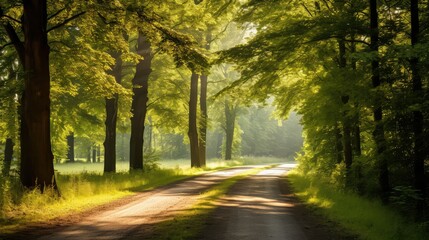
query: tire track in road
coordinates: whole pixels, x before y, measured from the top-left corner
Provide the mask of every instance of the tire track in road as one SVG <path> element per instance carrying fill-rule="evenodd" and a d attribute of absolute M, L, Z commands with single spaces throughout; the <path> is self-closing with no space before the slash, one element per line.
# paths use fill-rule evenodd
<path fill-rule="evenodd" d="M 244 239 L 248 240 L 257 239 L 276 239 L 299 240 L 307 239 L 304 228 L 295 218 L 291 210 L 295 206 L 287 201 L 280 188 L 279 181 L 286 172 L 294 167 L 294 164 L 284 164 L 270 169 L 264 170 L 255 175 L 249 177 L 237 182 L 223 198 L 219 200 L 219 205 L 208 221 L 207 225 L 197 239 L 220 240 L 229 240 Z"/>
<path fill-rule="evenodd" d="M 256 167 L 261 167 L 261 165 L 251 165 L 223 170 L 210 173 L 200 176 L 172 185 L 169 187 L 151 191 L 137 195 L 131 202 L 107 211 L 103 211 L 84 218 L 79 223 L 59 229 L 54 229 L 48 234 L 41 236 L 33 236 L 32 239 L 49 240 L 66 240 L 71 239 L 90 240 L 99 239 L 124 239 L 132 233 L 134 237 L 147 234 L 155 224 L 171 219 L 177 214 L 193 205 L 197 200 L 199 194 L 203 192 L 226 179 Z"/>

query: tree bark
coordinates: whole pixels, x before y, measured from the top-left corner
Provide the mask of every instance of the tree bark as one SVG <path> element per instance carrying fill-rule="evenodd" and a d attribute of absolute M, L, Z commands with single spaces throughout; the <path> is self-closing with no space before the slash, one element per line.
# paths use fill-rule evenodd
<path fill-rule="evenodd" d="M 92 149 L 92 163 L 96 163 L 97 159 L 97 150 L 96 146 L 93 146 Z"/>
<path fill-rule="evenodd" d="M 23 1 L 24 10 L 22 23 L 25 41 L 24 46 L 24 60 L 25 80 L 24 85 L 25 91 L 23 95 L 22 104 L 23 105 L 21 131 L 21 158 L 20 175 L 22 184 L 26 187 L 31 188 L 39 187 L 43 193 L 45 187 L 57 189 L 54 173 L 53 160 L 50 138 L 50 82 L 49 59 L 49 49 L 47 35 L 47 0 L 33 0 L 31 1 Z"/>
<path fill-rule="evenodd" d="M 428 151 L 425 147 L 425 140 L 423 132 L 423 115 L 422 110 L 418 109 L 413 111 L 413 121 L 414 143 L 414 184 L 422 199 L 425 199 L 426 193 L 425 161 Z M 422 87 L 422 81 L 420 73 L 420 63 L 418 57 L 414 57 L 410 59 L 410 64 L 412 76 L 413 90 L 415 100 L 414 104 L 418 104 L 422 103 L 421 97 L 424 95 Z M 411 43 L 413 47 L 420 42 L 420 30 L 418 0 L 411 0 L 410 8 L 411 16 Z M 423 210 L 424 200 L 418 205 L 421 205 L 420 210 Z"/>
<path fill-rule="evenodd" d="M 97 145 L 97 161 L 98 163 L 101 162 L 101 149 L 100 145 Z"/>
<path fill-rule="evenodd" d="M 118 101 L 119 95 L 115 94 L 112 98 L 106 98 L 106 104 L 105 102 L 106 112 L 105 128 L 104 155 L 104 172 L 116 172 L 116 129 L 117 121 L 118 105 Z M 120 53 L 115 53 L 111 55 L 115 58 L 115 65 L 112 70 L 110 74 L 114 76 L 117 83 L 121 83 L 122 75 L 122 62 Z"/>
<path fill-rule="evenodd" d="M 11 138 L 7 138 L 6 140 L 5 147 L 4 156 L 4 160 L 2 172 L 2 176 L 4 177 L 8 177 L 10 172 L 11 163 L 13 158 L 13 150 L 14 144 L 12 139 Z"/>
<path fill-rule="evenodd" d="M 67 138 L 67 143 L 68 147 L 67 158 L 70 162 L 74 162 L 75 161 L 74 144 L 74 134 L 73 132 L 68 135 Z"/>
<path fill-rule="evenodd" d="M 384 155 L 386 148 L 386 144 L 383 121 L 383 116 L 382 103 L 381 105 L 382 98 L 379 93 L 376 93 L 373 109 L 373 116 L 375 124 L 375 128 L 373 132 L 373 136 L 376 144 L 376 150 L 379 173 L 379 182 L 381 190 L 381 198 L 384 203 L 388 202 L 390 187 L 389 176 L 388 163 L 387 159 Z M 371 40 L 370 47 L 371 51 L 378 54 L 379 48 L 379 34 L 378 19 L 377 0 L 370 0 L 370 26 L 371 32 L 370 36 Z M 371 63 L 372 67 L 372 87 L 377 91 L 379 90 L 379 86 L 381 85 L 379 61 L 377 56 Z"/>
<path fill-rule="evenodd" d="M 220 132 L 218 133 L 217 134 L 216 154 L 216 157 L 220 159 L 221 157 L 222 159 L 222 148 L 223 134 L 224 133 Z"/>
<path fill-rule="evenodd" d="M 231 160 L 232 158 L 232 151 L 234 134 L 235 126 L 236 115 L 236 111 L 235 107 L 231 105 L 228 101 L 225 101 L 225 127 L 226 139 L 225 144 L 226 142 L 225 149 L 225 160 Z"/>
<path fill-rule="evenodd" d="M 339 164 L 344 161 L 343 160 L 344 155 L 343 152 L 342 136 L 340 126 L 339 128 L 338 123 L 336 123 L 334 127 L 335 141 L 335 151 L 338 165 Z"/>
<path fill-rule="evenodd" d="M 201 87 L 200 85 L 200 102 L 201 120 L 199 130 L 199 159 L 201 168 L 206 166 L 206 142 L 208 114 L 207 111 L 207 92 L 208 78 L 207 74 L 200 76 Z"/>
<path fill-rule="evenodd" d="M 201 167 L 199 157 L 199 149 L 197 123 L 197 113 L 198 91 L 198 83 L 199 75 L 193 72 L 192 71 L 191 82 L 190 96 L 189 105 L 189 124 L 188 135 L 190 142 L 191 165 L 191 167 Z"/>
<path fill-rule="evenodd" d="M 148 133 L 147 135 L 148 139 L 147 139 L 148 141 L 146 145 L 146 149 L 150 152 L 151 152 L 153 148 L 152 145 L 153 130 L 152 121 L 150 117 L 148 119 L 149 126 L 148 127 Z"/>
<path fill-rule="evenodd" d="M 349 116 L 349 110 L 343 110 L 343 145 L 344 161 L 346 169 L 346 185 L 350 187 L 351 179 L 351 167 L 353 159 L 352 145 L 351 136 L 351 120 Z M 344 40 L 339 40 L 339 67 L 344 70 L 347 66 L 346 55 L 346 46 Z M 347 109 L 349 102 L 349 95 L 345 95 L 340 98 L 345 108 Z"/>
<path fill-rule="evenodd" d="M 87 150 L 87 163 L 91 163 L 91 158 L 92 160 L 91 156 L 92 148 L 90 145 Z"/>
<path fill-rule="evenodd" d="M 362 152 L 361 147 L 361 133 L 359 117 L 358 116 L 356 120 L 355 118 L 353 129 L 353 138 L 352 144 L 355 156 L 361 156 Z"/>
<path fill-rule="evenodd" d="M 148 92 L 148 88 L 149 76 L 151 72 L 151 64 L 153 56 L 151 51 L 151 47 L 150 43 L 143 33 L 139 31 L 137 53 L 144 58 L 137 64 L 135 76 L 132 81 L 133 85 L 133 93 L 131 113 L 132 113 L 131 122 L 130 154 L 130 171 L 135 170 L 144 170 L 143 157 L 143 152 L 145 121 L 147 112 Z"/>
<path fill-rule="evenodd" d="M 207 107 L 207 97 L 208 77 L 208 73 L 203 73 L 203 74 L 200 78 L 201 84 L 200 89 L 200 102 L 201 120 L 199 130 L 199 150 L 200 164 L 202 167 L 206 166 L 206 151 L 207 129 L 208 116 Z M 211 34 L 209 33 L 206 37 L 206 49 L 210 51 L 210 48 Z"/>
<path fill-rule="evenodd" d="M 355 114 L 352 119 L 352 143 L 353 151 L 356 156 L 361 156 L 361 141 L 360 118 L 359 107 L 359 103 L 355 102 L 354 106 L 357 112 Z M 356 59 L 352 58 L 351 63 L 350 63 L 353 70 L 356 71 L 357 67 L 357 64 Z M 356 44 L 357 43 L 353 42 L 351 43 L 350 52 L 352 53 L 356 53 Z M 351 39 L 354 41 L 356 38 L 354 34 L 352 34 Z"/>

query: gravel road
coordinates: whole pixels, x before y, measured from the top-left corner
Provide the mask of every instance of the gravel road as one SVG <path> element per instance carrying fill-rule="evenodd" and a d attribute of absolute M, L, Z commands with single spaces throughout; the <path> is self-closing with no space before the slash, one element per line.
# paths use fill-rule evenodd
<path fill-rule="evenodd" d="M 195 239 L 221 240 L 228 239 L 243 239 L 247 240 L 262 239 L 313 240 L 355 239 L 344 234 L 333 226 L 326 225 L 323 219 L 310 212 L 294 197 L 286 180 L 284 174 L 295 166 L 294 164 L 283 164 L 270 169 L 262 170 L 257 174 L 238 181 L 228 192 L 226 196 L 217 201 L 218 207 L 209 217 L 205 223 L 205 228 Z M 84 240 L 119 239 L 150 239 L 156 228 L 157 223 L 173 219 L 175 215 L 192 207 L 196 202 L 200 194 L 228 178 L 261 165 L 253 165 L 228 169 L 210 173 L 122 199 L 100 207 L 88 212 L 71 215 L 69 219 L 58 219 L 30 227 L 21 232 L 5 236 L 0 236 L 0 240 L 13 239 L 65 240 L 74 239 Z"/>
<path fill-rule="evenodd" d="M 205 228 L 196 239 L 215 240 L 234 240 L 238 239 L 253 240 L 266 240 L 270 239 L 295 240 L 315 240 L 354 239 L 354 237 L 349 235 L 329 222 L 311 212 L 293 195 L 289 185 L 284 175 L 296 165 L 293 164 L 284 164 L 273 168 L 261 171 L 257 174 L 244 179 L 236 183 L 218 203 L 218 207 L 207 221 Z"/>
<path fill-rule="evenodd" d="M 54 229 L 44 236 L 37 236 L 41 240 L 60 240 L 77 239 L 81 240 L 108 239 L 135 239 L 143 238 L 154 224 L 170 219 L 176 214 L 183 210 L 193 205 L 197 199 L 198 195 L 213 186 L 230 177 L 255 167 L 261 166 L 252 166 L 238 167 L 206 174 L 168 187 L 159 189 L 140 194 L 132 198 L 130 202 L 106 211 L 101 211 L 85 218 L 73 225 L 56 230 Z"/>

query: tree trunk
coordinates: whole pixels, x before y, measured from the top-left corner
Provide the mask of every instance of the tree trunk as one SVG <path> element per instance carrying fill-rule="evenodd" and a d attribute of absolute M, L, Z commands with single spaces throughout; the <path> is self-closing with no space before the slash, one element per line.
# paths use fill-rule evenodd
<path fill-rule="evenodd" d="M 216 153 L 216 157 L 220 159 L 222 156 L 222 148 L 223 134 L 224 133 L 220 132 L 217 134 L 217 138 Z"/>
<path fill-rule="evenodd" d="M 349 110 L 345 110 L 343 112 L 343 145 L 344 161 L 346 169 L 346 185 L 350 187 L 351 179 L 351 167 L 353 159 L 352 145 L 351 136 L 351 121 L 349 115 Z M 344 40 L 339 40 L 339 67 L 344 70 L 347 66 L 346 57 L 346 46 Z M 340 98 L 345 108 L 347 109 L 349 102 L 349 96 L 345 95 Z"/>
<path fill-rule="evenodd" d="M 343 114 L 343 145 L 344 159 L 346 170 L 346 182 L 347 186 L 350 186 L 351 180 L 351 167 L 353 160 L 353 151 L 352 146 L 351 129 L 350 120 L 348 116 L 348 112 L 346 110 Z M 343 97 L 343 103 L 347 105 L 348 99 L 344 100 L 347 99 Z"/>
<path fill-rule="evenodd" d="M 116 172 L 116 127 L 117 123 L 118 101 L 118 94 L 114 94 L 113 98 L 106 98 L 106 114 L 105 129 L 106 127 L 104 146 L 105 149 L 104 154 L 104 172 Z M 114 76 L 117 83 L 121 83 L 122 65 L 121 55 L 118 53 L 112 54 L 116 62 L 110 74 Z"/>
<path fill-rule="evenodd" d="M 384 126 L 382 122 L 383 117 L 382 104 L 382 97 L 379 92 L 376 93 L 375 101 L 374 103 L 373 116 L 375 124 L 375 128 L 373 132 L 373 136 L 376 144 L 376 150 L 379 173 L 379 182 L 381 190 L 381 198 L 384 203 L 388 202 L 390 188 L 389 177 L 388 162 L 386 157 L 384 156 L 386 148 L 386 143 L 384 131 Z M 379 48 L 379 34 L 378 19 L 377 0 L 370 0 L 370 20 L 371 36 L 370 50 L 378 54 Z M 372 86 L 376 91 L 379 91 L 379 86 L 381 85 L 380 74 L 379 62 L 378 57 L 372 61 Z"/>
<path fill-rule="evenodd" d="M 50 82 L 49 59 L 49 49 L 47 35 L 47 0 L 33 0 L 31 1 L 23 1 L 24 11 L 23 17 L 24 47 L 24 62 L 25 78 L 24 87 L 25 91 L 23 95 L 22 106 L 23 104 L 21 131 L 21 162 L 20 175 L 22 184 L 26 187 L 31 188 L 39 187 L 43 193 L 45 187 L 57 188 L 54 173 L 53 160 L 53 156 L 51 148 L 50 127 Z"/>
<path fill-rule="evenodd" d="M 413 121 L 414 143 L 414 173 L 415 187 L 419 192 L 422 199 L 425 199 L 426 193 L 425 161 L 428 151 L 425 147 L 425 140 L 423 132 L 423 115 L 421 109 L 413 110 Z M 418 105 L 423 102 L 421 98 L 424 95 L 422 87 L 422 82 L 420 72 L 420 65 L 418 57 L 414 57 L 410 60 L 410 64 L 412 76 L 414 98 L 417 101 L 413 103 Z M 413 46 L 419 43 L 420 32 L 418 0 L 411 0 L 411 5 L 410 9 L 411 13 L 411 44 Z M 424 201 L 419 202 L 420 210 L 423 210 Z"/>
<path fill-rule="evenodd" d="M 361 141 L 360 118 L 359 107 L 359 103 L 355 103 L 355 105 L 354 106 L 357 112 L 353 117 L 352 120 L 352 143 L 353 151 L 356 156 L 361 156 Z M 353 70 L 356 71 L 357 67 L 357 64 L 356 59 L 352 58 L 351 63 L 350 63 Z M 352 53 L 356 53 L 356 44 L 357 43 L 353 42 L 351 43 L 350 52 Z M 354 34 L 352 34 L 351 39 L 355 41 L 356 38 Z"/>
<path fill-rule="evenodd" d="M 226 139 L 225 152 L 225 160 L 231 160 L 232 158 L 232 152 L 234 133 L 235 126 L 236 112 L 235 107 L 230 105 L 228 101 L 225 101 L 225 121 L 226 119 L 225 126 Z"/>
<path fill-rule="evenodd" d="M 132 113 L 131 122 L 130 154 L 130 170 L 143 170 L 143 151 L 145 123 L 147 110 L 148 94 L 148 86 L 149 76 L 151 72 L 151 63 L 153 56 L 151 52 L 151 47 L 150 43 L 143 33 L 139 31 L 137 53 L 144 58 L 137 64 L 135 76 L 132 81 L 133 85 L 133 93 L 131 113 Z"/>
<path fill-rule="evenodd" d="M 353 139 L 352 144 L 355 156 L 361 156 L 362 152 L 361 147 L 361 135 L 360 137 L 361 132 L 360 128 L 360 124 L 359 120 L 357 120 L 354 122 L 353 131 Z"/>
<path fill-rule="evenodd" d="M 92 148 L 93 147 L 89 146 L 87 152 L 87 163 L 91 163 L 91 154 L 92 150 L 91 152 Z"/>
<path fill-rule="evenodd" d="M 201 119 L 199 131 L 200 136 L 199 141 L 199 151 L 200 163 L 201 167 L 205 167 L 206 165 L 206 151 L 207 129 L 208 116 L 207 107 L 207 95 L 208 77 L 208 73 L 203 73 L 203 74 L 200 78 L 201 84 L 200 89 L 201 87 L 200 98 L 200 103 Z M 206 37 L 206 49 L 210 51 L 210 48 L 211 34 L 209 33 Z"/>
<path fill-rule="evenodd" d="M 334 127 L 335 141 L 335 151 L 337 159 L 337 163 L 340 164 L 343 160 L 343 155 L 344 157 L 343 150 L 342 137 L 343 137 L 341 133 L 340 126 L 339 128 L 338 123 L 336 123 Z"/>
<path fill-rule="evenodd" d="M 74 162 L 75 161 L 74 144 L 74 134 L 72 131 L 67 137 L 67 143 L 68 147 L 67 158 L 70 162 Z"/>
<path fill-rule="evenodd" d="M 152 145 L 153 129 L 152 125 L 152 121 L 150 117 L 148 119 L 149 124 L 148 129 L 148 139 L 147 139 L 148 141 L 146 145 L 148 151 L 151 152 L 153 148 Z"/>
<path fill-rule="evenodd" d="M 199 75 L 193 72 L 192 71 L 191 82 L 190 96 L 189 105 L 189 124 L 188 135 L 190 142 L 191 163 L 191 167 L 201 167 L 199 157 L 198 135 L 197 124 L 197 113 L 198 91 L 198 81 Z"/>
<path fill-rule="evenodd" d="M 98 163 L 101 162 L 101 149 L 100 145 L 97 145 L 97 161 Z"/>
<path fill-rule="evenodd" d="M 201 168 L 206 166 L 206 142 L 208 114 L 207 111 L 207 94 L 208 76 L 203 74 L 200 78 L 201 83 L 200 90 L 201 88 L 200 97 L 200 102 L 201 120 L 199 130 L 199 135 L 200 133 L 199 140 L 199 155 L 200 159 L 199 159 Z"/>
<path fill-rule="evenodd" d="M 13 150 L 14 144 L 12 139 L 11 138 L 7 138 L 6 140 L 4 154 L 4 160 L 2 172 L 2 176 L 4 177 L 8 177 L 10 172 L 11 163 L 13 158 Z"/>
<path fill-rule="evenodd" d="M 92 149 L 92 163 L 96 163 L 97 159 L 97 150 L 96 146 L 93 146 Z"/>

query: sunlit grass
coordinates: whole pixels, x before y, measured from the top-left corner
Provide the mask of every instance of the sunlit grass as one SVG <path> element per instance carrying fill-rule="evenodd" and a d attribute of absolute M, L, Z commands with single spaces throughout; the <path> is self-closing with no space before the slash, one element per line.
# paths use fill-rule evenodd
<path fill-rule="evenodd" d="M 200 169 L 194 169 L 190 168 L 190 160 L 168 160 L 160 161 L 161 169 L 147 173 L 128 173 L 128 162 L 118 162 L 117 167 L 118 173 L 112 174 L 102 174 L 103 163 L 75 163 L 59 164 L 55 165 L 57 182 L 60 190 L 61 198 L 54 194 L 41 194 L 37 191 L 23 191 L 16 177 L 12 178 L 7 181 L 1 181 L 0 198 L 0 232 L 11 232 L 19 230 L 19 227 L 32 222 L 44 221 L 74 213 L 81 212 L 126 196 L 134 194 L 139 191 L 142 191 L 165 185 L 172 182 L 218 169 L 238 165 L 285 161 L 286 160 L 271 158 L 243 158 L 236 160 L 229 161 L 217 160 L 208 160 L 208 168 Z"/>
<path fill-rule="evenodd" d="M 292 184 L 297 196 L 312 207 L 318 212 L 330 219 L 338 223 L 345 228 L 358 235 L 363 239 L 378 240 L 394 240 L 396 239 L 419 240 L 427 238 L 423 226 L 409 222 L 391 209 L 383 205 L 378 201 L 364 198 L 352 193 L 342 191 L 338 191 L 330 185 L 321 181 L 321 179 L 315 176 L 305 176 L 294 170 L 287 175 Z"/>
<path fill-rule="evenodd" d="M 223 181 L 219 184 L 200 195 L 198 202 L 191 207 L 172 219 L 161 223 L 157 226 L 151 239 L 158 240 L 169 239 L 173 240 L 174 239 L 180 240 L 187 239 L 191 239 L 197 235 L 203 228 L 205 220 L 209 215 L 212 212 L 216 209 L 216 202 L 221 196 L 225 195 L 229 188 L 241 179 L 257 173 L 262 170 L 273 167 L 274 165 L 267 167 L 262 167 L 249 170 Z"/>
<path fill-rule="evenodd" d="M 207 169 L 215 169 L 234 166 L 256 164 L 272 163 L 285 162 L 292 162 L 292 160 L 287 159 L 283 159 L 271 157 L 240 157 L 232 160 L 214 159 L 207 159 Z M 79 174 L 83 172 L 98 173 L 102 173 L 103 171 L 104 163 L 84 163 L 79 162 L 75 163 L 63 163 L 55 165 L 55 170 L 61 174 Z M 167 159 L 158 161 L 161 168 L 168 168 L 166 169 L 176 168 L 187 169 L 191 167 L 189 159 Z M 129 169 L 129 162 L 118 161 L 116 165 L 117 172 L 127 172 Z"/>
<path fill-rule="evenodd" d="M 206 172 L 205 170 L 199 169 L 190 169 L 186 170 L 178 169 L 165 169 L 146 173 L 125 173 L 125 172 L 113 174 L 86 173 L 67 175 L 57 174 L 57 181 L 60 191 L 61 197 L 58 197 L 53 191 L 41 194 L 37 191 L 23 192 L 13 191 L 3 195 L 4 200 L 2 214 L 0 220 L 0 232 L 8 232 L 18 230 L 19 225 L 39 221 L 44 221 L 73 213 L 81 212 L 102 204 L 118 199 L 125 196 L 134 194 L 136 192 L 150 189 L 198 174 Z"/>

